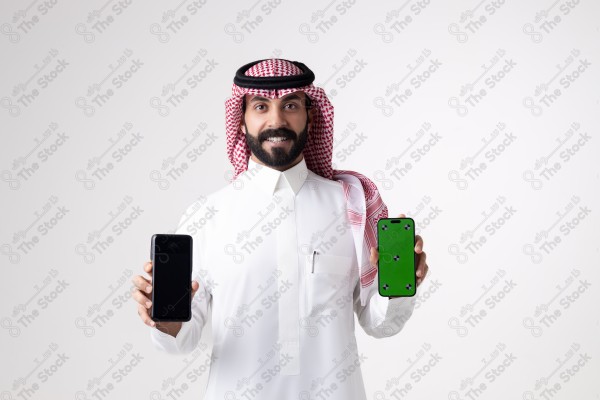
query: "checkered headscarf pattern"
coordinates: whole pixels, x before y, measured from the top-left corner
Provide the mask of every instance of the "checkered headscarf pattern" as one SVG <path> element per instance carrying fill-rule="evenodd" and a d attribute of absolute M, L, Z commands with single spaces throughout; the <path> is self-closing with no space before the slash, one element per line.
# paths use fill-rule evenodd
<path fill-rule="evenodd" d="M 265 89 L 243 88 L 233 84 L 231 97 L 226 100 L 226 145 L 228 157 L 235 170 L 234 179 L 246 170 L 251 152 L 246 143 L 245 136 L 240 129 L 242 117 L 242 102 L 246 93 L 271 98 L 279 98 L 293 92 L 302 91 L 312 100 L 312 107 L 316 109 L 306 146 L 303 152 L 308 169 L 321 176 L 331 180 L 341 181 L 347 204 L 347 213 L 354 232 L 364 231 L 364 240 L 356 241 L 361 287 L 361 305 L 365 304 L 369 294 L 375 287 L 375 278 L 377 270 L 369 263 L 370 247 L 377 247 L 377 221 L 388 216 L 387 207 L 381 198 L 375 184 L 365 176 L 353 171 L 332 169 L 333 135 L 333 107 L 329 101 L 324 90 L 311 84 L 302 87 L 283 89 Z M 267 59 L 249 68 L 244 75 L 255 77 L 290 76 L 303 74 L 301 70 L 290 61 L 281 59 Z M 363 263 L 361 255 L 366 252 L 367 261 Z"/>

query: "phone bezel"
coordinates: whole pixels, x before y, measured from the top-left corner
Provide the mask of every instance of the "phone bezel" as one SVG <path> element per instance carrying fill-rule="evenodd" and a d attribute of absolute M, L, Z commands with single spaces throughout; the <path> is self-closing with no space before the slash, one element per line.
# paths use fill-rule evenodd
<path fill-rule="evenodd" d="M 155 303 L 155 295 L 156 291 L 154 290 L 155 274 L 155 253 L 156 239 L 161 236 L 165 237 L 184 237 L 189 238 L 190 263 L 189 270 L 190 292 L 189 301 L 186 310 L 188 315 L 184 318 L 164 318 L 154 314 L 154 306 L 151 307 L 150 318 L 156 322 L 186 322 L 191 320 L 192 313 L 191 306 L 191 302 L 193 297 L 191 294 L 192 289 L 191 288 L 193 264 L 193 238 L 191 235 L 183 234 L 154 234 L 151 239 L 151 257 L 153 269 L 152 274 L 152 283 L 153 287 L 151 299 L 153 306 Z"/>
<path fill-rule="evenodd" d="M 399 294 L 381 293 L 381 275 L 378 270 L 377 276 L 378 278 L 377 280 L 378 292 L 380 296 L 389 298 L 394 297 L 415 297 L 417 289 L 416 284 L 417 280 L 416 273 L 417 264 L 416 253 L 414 252 L 414 248 L 416 241 L 416 225 L 414 219 L 409 217 L 399 217 L 393 218 L 387 217 L 389 218 L 380 218 L 377 223 L 377 240 L 378 252 L 379 250 L 379 239 L 380 225 L 382 222 L 389 221 L 389 223 L 397 223 L 395 222 L 390 222 L 393 220 L 398 220 L 399 222 L 408 220 L 412 222 L 413 227 L 412 232 L 413 242 L 412 240 L 413 248 L 413 266 L 414 280 L 415 284 L 413 293 L 409 295 L 405 294 Z"/>

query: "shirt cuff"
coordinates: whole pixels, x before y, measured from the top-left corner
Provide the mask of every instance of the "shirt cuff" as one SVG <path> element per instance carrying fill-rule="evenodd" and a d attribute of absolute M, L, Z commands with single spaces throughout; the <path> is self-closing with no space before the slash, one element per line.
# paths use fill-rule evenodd
<path fill-rule="evenodd" d="M 406 322 L 411 316 L 414 309 L 416 297 L 398 297 L 392 298 L 380 296 L 377 292 L 371 300 L 372 303 L 375 299 L 374 305 L 382 321 L 382 323 L 377 328 L 382 336 L 392 336 L 398 333 L 404 326 Z"/>
<path fill-rule="evenodd" d="M 182 322 L 182 326 L 176 337 L 174 337 L 155 328 L 157 327 L 151 328 L 151 337 L 152 341 L 157 348 L 168 353 L 175 354 L 179 354 L 183 353 L 183 346 L 185 339 L 189 334 L 191 327 L 193 321 L 189 320 L 191 321 Z"/>

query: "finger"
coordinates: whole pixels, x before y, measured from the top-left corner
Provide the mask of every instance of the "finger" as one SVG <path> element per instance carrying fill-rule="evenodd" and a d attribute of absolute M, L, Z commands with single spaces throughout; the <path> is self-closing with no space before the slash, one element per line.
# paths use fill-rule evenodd
<path fill-rule="evenodd" d="M 398 218 L 402 218 L 406 217 L 406 215 L 402 213 L 400 214 L 399 214 Z"/>
<path fill-rule="evenodd" d="M 150 260 L 145 263 L 143 267 L 145 272 L 147 273 L 150 278 L 149 280 L 151 281 L 152 279 L 152 271 L 153 267 L 152 265 L 152 261 Z"/>
<path fill-rule="evenodd" d="M 427 275 L 428 269 L 427 263 L 426 265 L 425 263 L 424 270 L 421 277 L 418 278 L 417 282 L 417 286 L 424 280 L 426 275 Z"/>
<path fill-rule="evenodd" d="M 424 280 L 426 275 L 427 275 L 429 268 L 427 264 L 425 266 L 425 272 L 423 277 L 419 278 L 418 277 L 417 286 L 418 287 L 420 283 Z"/>
<path fill-rule="evenodd" d="M 147 325 L 153 327 L 155 326 L 155 322 L 151 319 L 146 308 L 142 305 L 138 305 L 138 313 L 143 322 Z"/>
<path fill-rule="evenodd" d="M 422 278 L 423 278 L 425 274 L 426 260 L 426 254 L 427 253 L 423 252 L 419 255 L 419 262 L 417 271 L 417 275 Z"/>
<path fill-rule="evenodd" d="M 132 296 L 137 303 L 145 307 L 145 308 L 149 308 L 152 304 L 151 300 L 142 292 L 137 289 L 133 292 Z"/>
<path fill-rule="evenodd" d="M 423 241 L 421 236 L 420 235 L 416 235 L 415 237 L 416 239 L 415 248 L 415 252 L 420 254 L 422 252 L 423 246 Z"/>
<path fill-rule="evenodd" d="M 419 260 L 416 273 L 417 277 L 422 278 L 424 277 L 425 273 L 425 269 L 426 261 L 425 263 L 426 258 L 426 254 L 427 253 L 423 252 L 419 255 Z"/>
<path fill-rule="evenodd" d="M 427 264 L 425 262 L 425 264 L 422 269 L 422 273 L 420 279 L 424 279 L 428 272 L 428 268 L 429 269 Z"/>
<path fill-rule="evenodd" d="M 137 275 L 133 277 L 132 282 L 136 288 L 137 288 L 143 292 L 148 293 L 152 292 L 152 286 L 148 280 L 143 277 L 139 275 Z"/>

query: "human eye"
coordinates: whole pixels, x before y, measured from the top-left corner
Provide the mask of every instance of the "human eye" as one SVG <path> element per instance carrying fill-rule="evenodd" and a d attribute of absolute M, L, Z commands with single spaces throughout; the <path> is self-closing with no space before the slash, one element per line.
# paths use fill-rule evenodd
<path fill-rule="evenodd" d="M 299 105 L 295 102 L 289 102 L 284 105 L 284 109 L 290 111 L 295 111 L 299 109 Z"/>
<path fill-rule="evenodd" d="M 267 108 L 266 107 L 265 105 L 261 103 L 257 103 L 253 108 L 254 108 L 254 110 L 259 111 L 263 111 Z"/>

